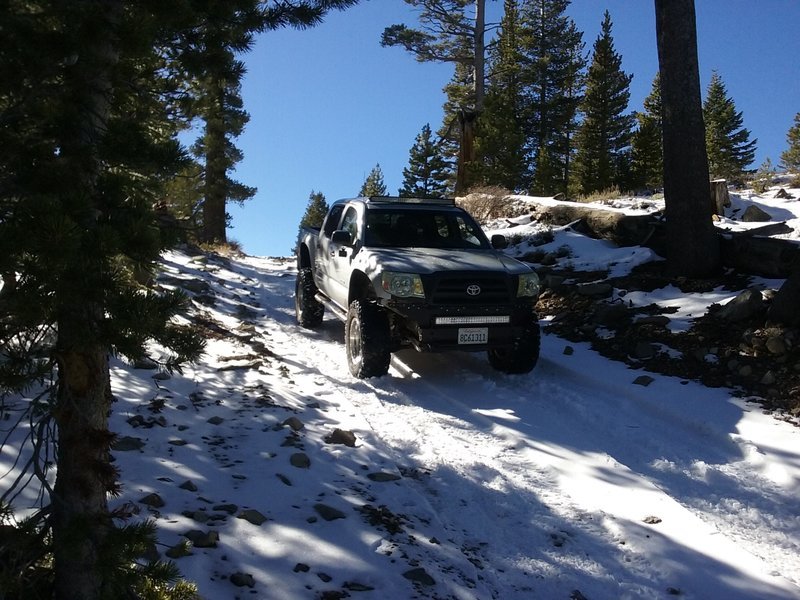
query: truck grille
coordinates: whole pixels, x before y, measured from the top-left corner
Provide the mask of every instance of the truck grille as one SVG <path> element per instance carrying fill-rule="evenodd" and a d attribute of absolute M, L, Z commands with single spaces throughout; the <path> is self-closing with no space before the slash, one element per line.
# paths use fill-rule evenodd
<path fill-rule="evenodd" d="M 467 274 L 452 275 L 448 274 L 437 279 L 434 283 L 432 298 L 432 303 L 440 305 L 450 304 L 467 305 L 483 305 L 506 304 L 510 303 L 511 298 L 509 278 L 505 276 L 488 276 L 484 274 L 471 275 Z"/>

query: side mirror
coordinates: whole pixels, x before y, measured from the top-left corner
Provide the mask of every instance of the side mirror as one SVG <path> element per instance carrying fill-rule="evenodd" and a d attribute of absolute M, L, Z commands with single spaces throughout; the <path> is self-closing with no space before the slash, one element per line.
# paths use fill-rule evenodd
<path fill-rule="evenodd" d="M 508 242 L 504 235 L 499 234 L 495 234 L 491 236 L 491 244 L 493 248 L 498 249 L 504 249 L 508 247 Z"/>
<path fill-rule="evenodd" d="M 331 238 L 331 242 L 335 244 L 346 246 L 350 246 L 354 243 L 351 235 L 349 231 L 343 230 L 337 230 L 333 232 Z"/>

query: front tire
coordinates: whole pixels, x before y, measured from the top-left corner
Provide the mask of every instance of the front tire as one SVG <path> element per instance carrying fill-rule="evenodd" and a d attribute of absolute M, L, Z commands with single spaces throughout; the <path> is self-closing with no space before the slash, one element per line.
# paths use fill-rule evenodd
<path fill-rule="evenodd" d="M 389 319 L 386 311 L 375 304 L 364 300 L 355 300 L 350 305 L 345 326 L 345 341 L 348 365 L 352 376 L 362 379 L 382 376 L 388 372 L 391 355 L 390 348 L 391 341 Z"/>
<path fill-rule="evenodd" d="M 524 328 L 522 334 L 515 339 L 512 347 L 491 349 L 487 351 L 488 359 L 492 367 L 498 371 L 510 374 L 525 374 L 531 372 L 538 361 L 540 350 L 540 328 L 538 322 L 534 316 Z"/>
<path fill-rule="evenodd" d="M 306 267 L 299 269 L 296 282 L 295 297 L 296 318 L 299 325 L 305 328 L 312 329 L 316 328 L 323 322 L 324 307 L 320 302 L 316 300 L 317 287 L 313 279 L 313 273 L 311 268 Z"/>

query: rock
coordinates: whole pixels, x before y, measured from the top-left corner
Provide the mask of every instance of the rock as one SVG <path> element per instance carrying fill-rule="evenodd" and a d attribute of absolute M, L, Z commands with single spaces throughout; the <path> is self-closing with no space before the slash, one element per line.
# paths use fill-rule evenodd
<path fill-rule="evenodd" d="M 238 572 L 230 576 L 230 582 L 239 587 L 246 587 L 253 588 L 255 585 L 255 581 L 254 577 L 250 574 Z"/>
<path fill-rule="evenodd" d="M 310 468 L 311 463 L 310 459 L 306 454 L 301 452 L 292 454 L 290 458 L 290 464 L 295 467 L 298 468 L 306 469 Z"/>
<path fill-rule="evenodd" d="M 611 284 L 603 282 L 591 282 L 587 283 L 581 283 L 576 286 L 576 290 L 581 296 L 603 297 L 607 297 L 611 295 L 613 291 L 613 287 Z"/>
<path fill-rule="evenodd" d="M 667 327 L 671 322 L 670 318 L 664 315 L 648 315 L 640 318 L 636 320 L 636 325 L 651 325 L 659 327 Z"/>
<path fill-rule="evenodd" d="M 647 524 L 658 524 L 662 522 L 662 518 L 655 516 L 648 516 L 643 519 L 643 522 Z"/>
<path fill-rule="evenodd" d="M 368 479 L 372 481 L 379 482 L 387 482 L 396 481 L 402 478 L 395 473 L 381 472 L 375 472 L 367 475 Z"/>
<path fill-rule="evenodd" d="M 567 356 L 571 356 L 574 355 L 574 347 L 570 346 L 571 345 L 566 345 L 563 350 L 563 354 Z"/>
<path fill-rule="evenodd" d="M 597 324 L 608 327 L 614 328 L 630 320 L 630 314 L 628 309 L 622 302 L 614 302 L 612 303 L 600 303 L 595 307 L 594 320 Z"/>
<path fill-rule="evenodd" d="M 310 566 L 304 563 L 297 563 L 292 571 L 296 573 L 303 572 L 309 572 L 310 570 Z"/>
<path fill-rule="evenodd" d="M 141 450 L 146 444 L 144 440 L 136 437 L 126 436 L 118 439 L 111 446 L 113 451 L 132 451 Z"/>
<path fill-rule="evenodd" d="M 657 347 L 653 344 L 648 342 L 640 341 L 636 343 L 632 353 L 633 358 L 640 360 L 649 360 L 655 357 L 657 353 Z"/>
<path fill-rule="evenodd" d="M 163 500 L 159 495 L 155 493 L 151 493 L 140 499 L 139 502 L 148 506 L 155 508 L 161 508 L 165 506 L 165 502 Z"/>
<path fill-rule="evenodd" d="M 760 381 L 762 385 L 770 386 L 776 383 L 777 379 L 776 375 L 773 371 L 769 370 L 762 377 Z"/>
<path fill-rule="evenodd" d="M 339 519 L 345 519 L 346 515 L 342 511 L 321 503 L 314 504 L 314 510 L 326 521 L 331 521 Z"/>
<path fill-rule="evenodd" d="M 215 416 L 210 418 L 206 421 L 210 424 L 215 425 L 219 425 L 224 422 L 224 418 L 217 416 Z"/>
<path fill-rule="evenodd" d="M 415 583 L 419 583 L 424 585 L 431 586 L 435 585 L 435 580 L 429 575 L 425 569 L 420 567 L 421 568 L 412 569 L 403 573 L 403 577 Z"/>
<path fill-rule="evenodd" d="M 755 289 L 747 289 L 723 306 L 718 315 L 721 319 L 734 322 L 745 320 L 757 314 L 764 309 L 764 304 L 763 297 L 760 291 Z"/>
<path fill-rule="evenodd" d="M 259 526 L 267 521 L 267 517 L 258 511 L 254 509 L 248 509 L 241 512 L 237 517 L 237 518 L 245 520 L 254 525 Z"/>
<path fill-rule="evenodd" d="M 773 197 L 777 199 L 781 199 L 794 200 L 794 196 L 793 196 L 787 192 L 785 188 L 780 188 L 774 195 Z"/>
<path fill-rule="evenodd" d="M 770 221 L 773 217 L 754 204 L 748 207 L 742 215 L 741 220 L 745 222 L 763 222 Z"/>
<path fill-rule="evenodd" d="M 781 356 L 786 354 L 787 350 L 786 344 L 783 338 L 779 336 L 770 336 L 766 341 L 765 346 L 770 353 L 777 356 Z"/>
<path fill-rule="evenodd" d="M 284 421 L 281 425 L 285 427 L 286 426 L 290 427 L 294 431 L 299 431 L 304 428 L 304 424 L 296 417 L 290 417 Z"/>
<path fill-rule="evenodd" d="M 188 480 L 178 486 L 181 490 L 182 489 L 189 491 L 194 492 L 198 491 L 198 487 L 190 480 Z"/>
<path fill-rule="evenodd" d="M 184 541 L 169 548 L 165 553 L 167 557 L 172 559 L 176 559 L 192 555 L 189 544 Z"/>
<path fill-rule="evenodd" d="M 643 375 L 636 378 L 633 382 L 634 384 L 643 386 L 645 387 L 650 385 L 655 379 L 652 377 L 647 375 Z"/>
<path fill-rule="evenodd" d="M 213 510 L 218 511 L 225 512 L 232 516 L 238 509 L 238 505 L 229 503 L 227 504 L 220 504 L 213 506 Z"/>
<path fill-rule="evenodd" d="M 347 581 L 343 584 L 343 588 L 355 592 L 363 592 L 372 591 L 376 588 L 356 582 Z"/>
<path fill-rule="evenodd" d="M 339 444 L 354 448 L 357 438 L 353 432 L 336 428 L 334 432 L 325 437 L 324 441 L 329 444 Z"/>
<path fill-rule="evenodd" d="M 194 546 L 198 548 L 216 548 L 219 540 L 219 536 L 218 532 L 211 530 L 213 531 L 204 532 L 200 530 L 191 530 L 184 534 L 184 536 L 191 541 Z"/>

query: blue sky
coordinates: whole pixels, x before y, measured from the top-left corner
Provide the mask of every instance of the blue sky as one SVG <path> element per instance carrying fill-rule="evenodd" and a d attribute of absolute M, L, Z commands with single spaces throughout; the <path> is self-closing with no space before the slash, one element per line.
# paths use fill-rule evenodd
<path fill-rule="evenodd" d="M 356 195 L 370 170 L 379 162 L 389 193 L 397 193 L 414 139 L 427 122 L 436 130 L 441 125 L 444 96 L 441 90 L 451 77 L 452 65 L 421 63 L 401 48 L 382 48 L 378 42 L 384 27 L 397 23 L 417 26 L 417 13 L 402 0 L 366 0 L 346 11 L 330 14 L 319 27 L 302 31 L 289 29 L 265 33 L 244 58 L 248 69 L 242 92 L 251 121 L 236 143 L 246 155 L 234 176 L 245 184 L 259 188 L 256 196 L 241 207 L 229 205 L 234 224 L 228 235 L 252 255 L 282 256 L 292 254 L 298 226 L 312 190 L 322 192 L 329 201 Z M 799 55 L 800 0 L 696 0 L 701 86 L 704 92 L 714 69 L 719 73 L 758 146 L 753 169 L 769 157 L 776 165 L 786 145 L 786 135 L 800 109 Z M 598 35 L 605 8 L 609 10 L 613 24 L 612 34 L 625 71 L 633 75 L 629 110 L 640 110 L 658 69 L 653 0 L 573 0 L 568 12 L 584 35 L 587 54 Z M 488 0 L 488 10 L 497 17 L 502 6 L 502 0 Z"/>

